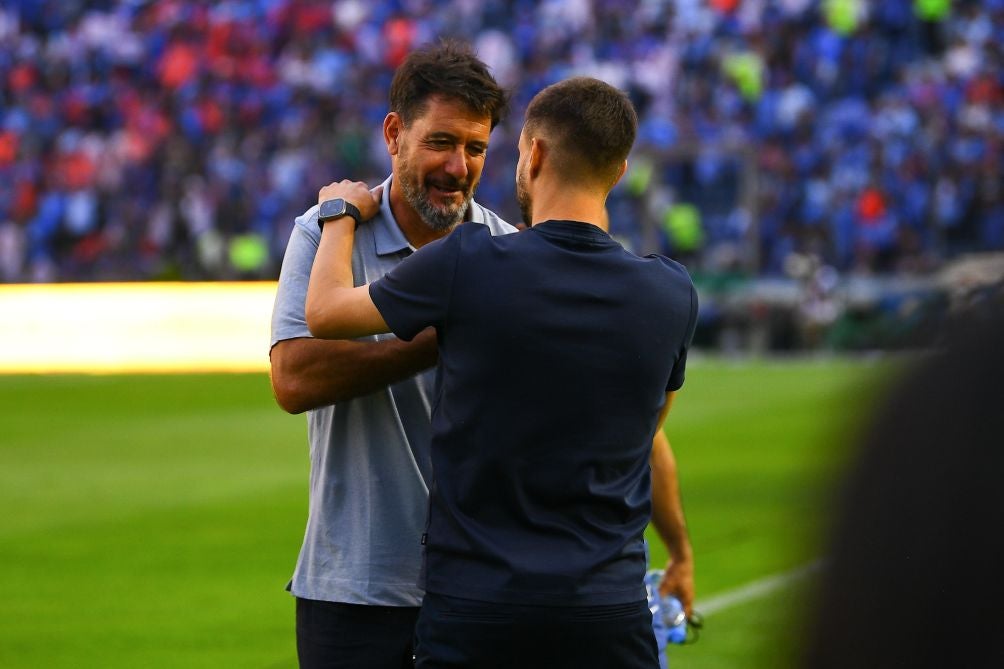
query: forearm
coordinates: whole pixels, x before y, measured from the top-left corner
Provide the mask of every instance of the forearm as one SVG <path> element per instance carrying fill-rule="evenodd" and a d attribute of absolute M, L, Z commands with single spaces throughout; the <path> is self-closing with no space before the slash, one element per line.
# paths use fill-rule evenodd
<path fill-rule="evenodd" d="M 353 287 L 353 279 L 351 265 L 352 246 L 354 239 L 354 222 L 350 217 L 328 222 L 322 232 L 318 249 L 311 271 L 305 305 L 306 320 L 313 336 L 318 337 L 342 339 L 337 331 L 335 319 L 343 314 L 344 308 L 341 301 L 345 291 Z M 354 335 L 347 335 L 343 338 L 349 338 Z"/>
<path fill-rule="evenodd" d="M 351 216 L 343 215 L 334 218 L 324 224 L 309 280 L 305 306 L 305 316 L 308 327 L 313 337 L 341 340 L 390 331 L 370 298 L 368 285 L 354 287 L 351 262 L 354 239 L 355 222 Z M 319 191 L 319 204 L 328 199 L 342 199 L 356 206 L 363 220 L 367 220 L 377 213 L 379 204 L 378 193 L 371 192 L 362 182 L 343 181 L 330 184 Z"/>
<path fill-rule="evenodd" d="M 668 441 L 660 427 L 653 440 L 653 449 L 651 461 L 652 471 L 652 523 L 670 555 L 659 589 L 661 595 L 673 594 L 680 599 L 684 609 L 689 616 L 692 612 L 695 594 L 693 555 L 686 526 L 679 490 L 675 459 Z"/>
<path fill-rule="evenodd" d="M 430 328 L 410 342 L 393 339 L 376 342 L 365 342 L 303 338 L 285 340 L 276 344 L 271 353 L 271 383 L 278 404 L 288 413 L 298 413 L 373 393 L 399 381 L 409 378 L 435 364 L 437 359 L 435 332 Z"/>
<path fill-rule="evenodd" d="M 652 523 L 671 556 L 674 560 L 692 562 L 692 554 L 680 495 L 675 458 L 664 432 L 660 429 L 653 440 L 652 467 Z"/>

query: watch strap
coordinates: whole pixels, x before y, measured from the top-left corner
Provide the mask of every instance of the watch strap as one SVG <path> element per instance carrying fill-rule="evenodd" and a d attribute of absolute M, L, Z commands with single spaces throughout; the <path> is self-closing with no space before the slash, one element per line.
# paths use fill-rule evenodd
<path fill-rule="evenodd" d="M 318 214 L 318 228 L 323 229 L 324 223 L 346 215 L 353 218 L 357 227 L 361 222 L 361 213 L 357 207 L 349 202 L 341 198 L 336 198 L 321 203 Z M 331 210 L 332 213 L 326 213 L 326 210 Z"/>

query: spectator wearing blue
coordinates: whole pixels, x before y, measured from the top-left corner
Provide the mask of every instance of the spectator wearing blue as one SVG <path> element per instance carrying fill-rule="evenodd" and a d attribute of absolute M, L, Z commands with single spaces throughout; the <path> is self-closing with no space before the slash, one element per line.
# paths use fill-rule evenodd
<path fill-rule="evenodd" d="M 307 292 L 306 321 L 315 337 L 342 338 L 391 331 L 408 341 L 432 325 L 439 336 L 440 376 L 432 417 L 433 482 L 425 534 L 425 597 L 417 627 L 417 667 L 657 667 L 659 663 L 643 582 L 646 566 L 643 534 L 652 512 L 651 443 L 682 383 L 697 312 L 696 293 L 684 267 L 662 256 L 637 257 L 608 235 L 607 195 L 624 174 L 637 127 L 636 111 L 623 93 L 599 80 L 579 77 L 547 87 L 529 102 L 519 142 L 516 191 L 529 231 L 494 238 L 481 226 L 460 226 L 444 239 L 429 244 L 371 285 L 355 287 L 351 261 L 356 237 L 368 229 L 344 215 L 325 223 Z M 380 196 L 361 183 L 344 181 L 321 188 L 318 201 L 336 199 L 356 206 L 364 220 L 379 213 Z"/>
<path fill-rule="evenodd" d="M 315 193 L 310 174 L 349 174 L 374 183 L 387 171 L 376 146 L 384 90 L 406 51 L 437 36 L 469 35 L 521 107 L 534 91 L 571 73 L 594 73 L 632 92 L 641 116 L 637 151 L 659 156 L 654 184 L 682 194 L 700 210 L 706 238 L 696 259 L 711 270 L 723 246 L 760 243 L 760 273 L 782 273 L 787 255 L 812 253 L 842 271 L 928 273 L 947 256 L 1004 247 L 1004 219 L 995 177 L 1001 170 L 1003 2 L 890 0 L 876 3 L 793 0 L 737 3 L 677 2 L 612 3 L 508 2 L 304 2 L 300 0 L 63 2 L 19 0 L 0 6 L 0 240 L 0 275 L 15 281 L 267 278 L 274 276 L 292 220 Z M 498 213 L 516 218 L 508 172 L 515 153 L 507 145 L 493 152 L 480 194 L 505 203 Z M 846 207 L 869 186 L 881 187 L 889 205 L 880 239 Z M 266 262 L 242 273 L 228 262 L 225 251 L 232 239 L 250 236 L 271 250 Z M 645 215 L 644 192 L 624 197 L 613 233 L 655 247 L 637 228 Z M 52 174 L 91 163 L 82 180 L 70 188 Z M 743 174 L 760 174 L 755 196 L 740 189 Z M 693 146 L 701 147 L 699 157 L 673 157 Z M 756 236 L 744 222 L 749 215 L 761 222 Z M 189 189 L 193 175 L 206 187 Z"/>

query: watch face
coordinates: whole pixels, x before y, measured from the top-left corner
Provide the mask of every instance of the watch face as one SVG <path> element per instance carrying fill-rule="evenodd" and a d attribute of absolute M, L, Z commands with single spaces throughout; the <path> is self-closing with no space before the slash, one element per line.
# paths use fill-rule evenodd
<path fill-rule="evenodd" d="M 319 213 L 319 220 L 326 220 L 344 215 L 346 211 L 344 199 L 338 198 L 324 201 L 320 206 Z"/>

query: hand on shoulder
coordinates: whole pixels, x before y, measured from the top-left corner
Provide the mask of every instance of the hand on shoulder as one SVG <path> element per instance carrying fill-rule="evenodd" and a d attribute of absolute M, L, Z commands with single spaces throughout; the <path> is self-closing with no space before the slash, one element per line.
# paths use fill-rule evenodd
<path fill-rule="evenodd" d="M 368 220 L 378 214 L 383 186 L 378 186 L 371 190 L 365 182 L 358 181 L 342 180 L 337 182 L 333 182 L 321 188 L 318 193 L 318 204 L 335 199 L 341 199 L 359 209 L 361 220 Z"/>

